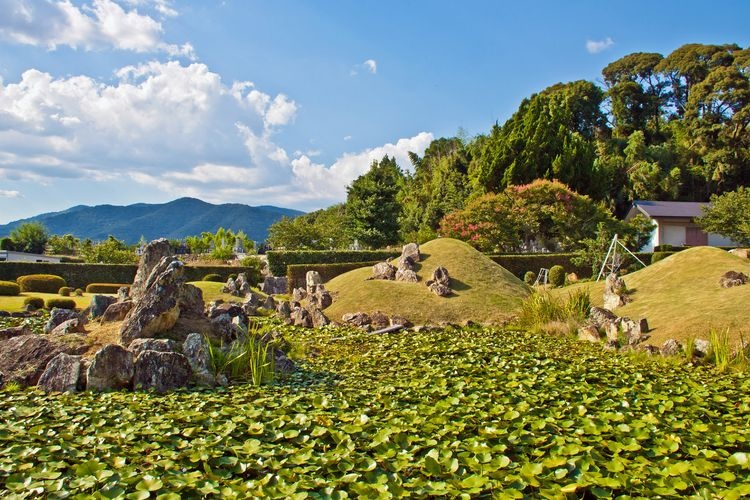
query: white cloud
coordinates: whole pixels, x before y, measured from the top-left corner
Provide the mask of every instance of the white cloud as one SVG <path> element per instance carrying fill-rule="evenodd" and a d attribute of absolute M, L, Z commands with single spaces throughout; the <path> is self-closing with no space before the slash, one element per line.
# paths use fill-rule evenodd
<path fill-rule="evenodd" d="M 344 136 L 343 139 L 344 141 L 348 141 L 352 139 L 352 136 L 350 135 L 346 135 L 348 136 Z"/>
<path fill-rule="evenodd" d="M 368 59 L 363 62 L 363 67 L 369 71 L 370 73 L 375 74 L 377 73 L 377 64 L 375 60 L 371 59 Z"/>
<path fill-rule="evenodd" d="M 164 52 L 170 55 L 196 59 L 192 44 L 169 44 L 163 40 L 163 29 L 161 23 L 152 17 L 138 13 L 137 9 L 126 10 L 119 4 L 111 0 L 95 0 L 78 8 L 69 0 L 26 0 L 22 2 L 11 0 L 0 0 L 0 38 L 19 44 L 45 47 L 52 51 L 61 45 L 90 50 L 109 48 L 139 52 Z M 166 15 L 177 14 L 166 1 L 157 1 L 153 3 L 156 11 Z"/>
<path fill-rule="evenodd" d="M 603 40 L 587 40 L 585 46 L 587 51 L 592 54 L 596 54 L 601 52 L 610 48 L 614 45 L 613 38 L 608 37 Z"/>
<path fill-rule="evenodd" d="M 15 190 L 0 190 L 0 198 L 19 198 L 21 197 L 21 193 L 19 191 Z"/>

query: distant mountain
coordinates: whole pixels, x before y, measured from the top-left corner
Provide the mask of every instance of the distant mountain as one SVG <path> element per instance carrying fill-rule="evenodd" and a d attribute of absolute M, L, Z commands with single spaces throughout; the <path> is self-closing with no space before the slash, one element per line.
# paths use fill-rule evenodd
<path fill-rule="evenodd" d="M 179 239 L 206 231 L 214 232 L 221 227 L 235 231 L 243 230 L 255 242 L 266 240 L 269 226 L 284 216 L 294 217 L 305 213 L 297 210 L 268 206 L 254 207 L 242 204 L 226 204 L 216 205 L 192 198 L 182 198 L 163 204 L 149 204 L 141 203 L 125 206 L 102 205 L 94 206 L 79 205 L 60 212 L 47 213 L 0 225 L 0 236 L 8 235 L 18 225 L 28 222 L 42 222 L 51 234 L 71 234 L 82 239 L 102 240 L 111 235 L 130 244 L 137 243 L 142 235 L 149 241 L 161 237 Z"/>

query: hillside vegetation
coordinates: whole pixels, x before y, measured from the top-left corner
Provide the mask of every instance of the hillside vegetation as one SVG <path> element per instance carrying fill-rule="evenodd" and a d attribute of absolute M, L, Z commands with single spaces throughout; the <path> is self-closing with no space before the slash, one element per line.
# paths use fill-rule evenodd
<path fill-rule="evenodd" d="M 750 341 L 750 328 L 748 324 L 747 305 L 750 301 L 750 289 L 748 285 L 726 289 L 719 287 L 719 278 L 726 272 L 732 270 L 748 273 L 748 261 L 717 248 L 707 247 L 695 247 L 675 254 L 650 266 L 624 276 L 625 283 L 631 292 L 632 302 L 615 310 L 616 315 L 634 318 L 646 317 L 652 330 L 651 344 L 660 344 L 669 338 L 684 340 L 690 337 L 707 338 L 711 329 L 729 329 L 731 337 L 735 343 L 739 342 L 741 333 L 746 342 Z M 580 287 L 589 288 L 593 304 L 601 306 L 604 284 L 603 278 L 599 283 L 585 283 L 559 289 L 551 290 L 553 294 L 565 297 L 570 291 Z"/>
<path fill-rule="evenodd" d="M 331 320 L 339 321 L 343 314 L 357 311 L 368 312 L 379 310 L 389 315 L 401 315 L 415 323 L 427 323 L 436 324 L 442 322 L 462 323 L 469 320 L 481 323 L 494 324 L 502 323 L 510 317 L 530 291 L 529 287 L 509 272 L 467 244 L 457 240 L 445 238 L 433 240 L 421 246 L 422 260 L 418 265 L 417 274 L 421 280 L 417 283 L 411 283 L 377 280 L 367 280 L 371 275 L 371 267 L 354 270 L 332 279 L 326 286 L 334 294 L 335 302 L 324 311 Z M 454 295 L 446 298 L 437 297 L 425 286 L 425 281 L 429 280 L 434 269 L 439 266 L 445 267 L 451 276 Z"/>

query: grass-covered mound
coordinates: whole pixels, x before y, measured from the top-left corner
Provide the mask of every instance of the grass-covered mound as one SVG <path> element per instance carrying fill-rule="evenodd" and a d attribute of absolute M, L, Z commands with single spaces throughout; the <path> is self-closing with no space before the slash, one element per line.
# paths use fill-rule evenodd
<path fill-rule="evenodd" d="M 677 253 L 638 271 L 628 274 L 623 277 L 631 294 L 632 302 L 613 311 L 618 315 L 634 318 L 646 317 L 652 329 L 650 343 L 659 345 L 669 338 L 684 340 L 690 337 L 707 338 L 711 329 L 724 330 L 728 328 L 733 342 L 738 343 L 742 333 L 746 342 L 750 340 L 750 323 L 748 319 L 748 305 L 750 301 L 750 285 L 724 289 L 719 286 L 719 279 L 726 272 L 732 270 L 748 273 L 748 260 L 737 257 L 721 249 L 710 247 L 695 247 Z M 552 293 L 564 296 L 575 287 L 589 287 L 593 304 L 601 306 L 604 282 L 603 278 L 599 283 L 588 283 L 552 290 Z"/>
<path fill-rule="evenodd" d="M 335 278 L 325 285 L 336 299 L 324 312 L 331 320 L 340 321 L 343 314 L 360 311 L 368 313 L 379 310 L 389 315 L 400 315 L 415 323 L 428 323 L 437 324 L 441 322 L 463 323 L 468 320 L 486 324 L 498 324 L 508 319 L 518 308 L 521 302 L 529 293 L 529 287 L 512 274 L 466 243 L 453 239 L 435 239 L 421 246 L 422 261 L 417 265 L 418 283 L 411 283 L 377 280 L 366 281 L 371 275 L 371 267 L 354 270 Z M 430 279 L 433 271 L 438 266 L 444 266 L 451 276 L 453 295 L 445 298 L 438 297 L 426 287 L 425 281 Z"/>
<path fill-rule="evenodd" d="M 460 496 L 484 498 L 711 497 L 739 498 L 749 496 L 750 380 L 744 374 L 719 374 L 712 370 L 616 355 L 573 339 L 487 329 L 350 337 L 343 329 L 285 332 L 290 340 L 307 346 L 312 354 L 290 378 L 265 387 L 242 386 L 203 392 L 46 394 L 34 391 L 0 393 L 0 443 L 0 490 L 13 497 L 166 498 L 306 498 L 352 498 Z"/>

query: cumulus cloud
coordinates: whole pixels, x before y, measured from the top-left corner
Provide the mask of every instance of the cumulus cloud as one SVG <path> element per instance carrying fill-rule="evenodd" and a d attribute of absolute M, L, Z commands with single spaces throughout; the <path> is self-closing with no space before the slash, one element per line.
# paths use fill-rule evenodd
<path fill-rule="evenodd" d="M 356 76 L 359 72 L 361 70 L 367 71 L 371 74 L 377 74 L 377 62 L 373 59 L 368 59 L 363 62 L 354 66 L 350 71 L 350 76 Z"/>
<path fill-rule="evenodd" d="M 59 46 L 68 46 L 75 49 L 94 50 L 105 48 L 112 48 L 137 52 L 164 52 L 172 56 L 179 56 L 194 59 L 195 53 L 191 44 L 171 44 L 164 41 L 162 24 L 153 17 L 139 13 L 137 9 L 126 10 L 119 4 L 111 0 L 96 0 L 78 7 L 69 0 L 28 0 L 21 2 L 10 0 L 0 0 L 0 38 L 19 44 L 44 47 L 53 51 Z M 152 2 L 156 11 L 168 15 L 177 14 L 166 1 L 157 1 Z"/>
<path fill-rule="evenodd" d="M 592 54 L 596 54 L 606 50 L 612 47 L 614 44 L 613 38 L 608 37 L 603 40 L 587 40 L 585 46 L 587 51 Z"/>
<path fill-rule="evenodd" d="M 21 197 L 21 193 L 19 191 L 15 190 L 0 190 L 0 198 L 19 198 Z"/>

